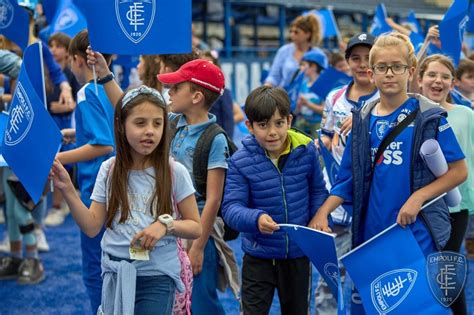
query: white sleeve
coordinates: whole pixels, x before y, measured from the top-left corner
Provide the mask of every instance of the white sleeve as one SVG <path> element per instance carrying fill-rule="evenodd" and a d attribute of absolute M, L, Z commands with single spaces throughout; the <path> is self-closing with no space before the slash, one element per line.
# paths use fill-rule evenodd
<path fill-rule="evenodd" d="M 180 202 L 189 196 L 195 193 L 195 190 L 189 173 L 186 169 L 181 163 L 174 161 L 172 165 L 173 183 L 173 192 L 176 203 Z"/>
<path fill-rule="evenodd" d="M 107 200 L 107 180 L 108 176 L 112 176 L 112 174 L 109 174 L 111 165 L 115 162 L 115 157 L 111 157 L 111 158 L 103 162 L 101 166 L 98 174 L 96 180 L 92 194 L 90 199 L 96 202 L 105 204 Z"/>

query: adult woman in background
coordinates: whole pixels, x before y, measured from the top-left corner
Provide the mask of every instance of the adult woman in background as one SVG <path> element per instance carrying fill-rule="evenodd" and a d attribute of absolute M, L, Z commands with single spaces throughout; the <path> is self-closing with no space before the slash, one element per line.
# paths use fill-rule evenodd
<path fill-rule="evenodd" d="M 268 76 L 265 81 L 265 85 L 270 86 L 277 86 L 285 88 L 289 85 L 296 76 L 296 72 L 299 68 L 299 66 L 302 56 L 307 52 L 311 50 L 317 50 L 322 52 L 319 48 L 315 47 L 319 44 L 321 37 L 321 27 L 318 19 L 314 14 L 300 15 L 290 24 L 290 36 L 291 42 L 279 48 L 273 62 Z"/>

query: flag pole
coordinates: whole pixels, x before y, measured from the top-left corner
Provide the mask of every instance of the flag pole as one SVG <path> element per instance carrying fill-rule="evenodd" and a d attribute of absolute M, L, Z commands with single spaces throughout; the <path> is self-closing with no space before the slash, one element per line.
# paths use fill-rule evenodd
<path fill-rule="evenodd" d="M 43 100 L 46 111 L 47 109 L 47 103 L 46 90 L 44 76 L 44 63 L 43 48 L 43 44 L 40 40 L 39 42 L 38 41 L 39 45 L 40 63 L 41 71 L 43 80 L 42 80 Z M 54 192 L 54 185 L 53 180 L 49 180 L 50 190 L 52 192 Z"/>
<path fill-rule="evenodd" d="M 95 65 L 96 64 L 92 65 L 93 77 L 94 82 L 95 90 L 96 95 L 98 96 L 98 88 L 97 77 Z"/>

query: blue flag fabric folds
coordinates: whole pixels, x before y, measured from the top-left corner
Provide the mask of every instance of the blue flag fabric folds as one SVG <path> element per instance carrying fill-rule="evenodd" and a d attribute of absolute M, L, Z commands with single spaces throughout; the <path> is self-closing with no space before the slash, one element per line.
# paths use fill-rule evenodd
<path fill-rule="evenodd" d="M 310 260 L 324 279 L 330 288 L 333 295 L 338 302 L 338 314 L 345 314 L 344 301 L 340 276 L 340 271 L 338 263 L 335 244 L 333 235 L 302 226 L 290 224 L 279 224 L 280 228 L 288 234 L 291 240 L 295 242 Z"/>
<path fill-rule="evenodd" d="M 27 11 L 23 8 L 19 6 L 16 0 L 0 0 L 0 10 L 2 13 L 2 17 L 0 20 L 0 34 L 4 35 L 10 40 L 14 42 L 23 50 L 27 47 L 29 38 L 29 15 Z"/>
<path fill-rule="evenodd" d="M 402 228 L 397 224 L 395 224 L 342 257 L 341 260 L 346 268 L 360 293 L 366 314 L 412 314 L 414 310 L 423 310 L 423 314 L 450 314 L 450 311 L 437 302 L 430 290 L 426 270 L 426 260 L 410 228 Z"/>
<path fill-rule="evenodd" d="M 296 77 L 291 81 L 289 85 L 284 87 L 285 91 L 286 90 L 290 100 L 290 110 L 291 112 L 295 112 L 302 84 L 303 84 L 304 78 L 304 72 L 297 70 Z"/>
<path fill-rule="evenodd" d="M 337 23 L 332 10 L 330 9 L 322 9 L 320 10 L 312 10 L 304 13 L 305 15 L 308 14 L 312 14 L 316 15 L 319 19 L 321 27 L 321 30 L 322 38 L 328 38 L 336 36 L 340 38 L 340 34 Z"/>
<path fill-rule="evenodd" d="M 474 5 L 471 5 L 469 11 L 469 19 L 466 26 L 466 31 L 472 33 L 474 32 Z"/>
<path fill-rule="evenodd" d="M 392 31 L 392 28 L 388 25 L 386 21 L 387 15 L 385 7 L 383 3 L 379 3 L 376 8 L 376 9 L 371 27 L 371 34 L 375 36 L 379 36 L 381 34 Z"/>
<path fill-rule="evenodd" d="M 91 45 L 94 50 L 106 53 L 113 53 L 125 55 L 191 53 L 191 0 L 176 0 L 172 1 L 166 0 L 112 0 L 106 1 L 86 0 L 84 4 L 85 10 L 83 11 L 87 20 Z"/>
<path fill-rule="evenodd" d="M 19 179 L 35 203 L 39 202 L 55 156 L 60 146 L 62 137 L 61 133 L 45 108 L 44 101 L 42 97 L 43 86 L 42 77 L 36 74 L 42 74 L 41 47 L 39 42 L 27 47 L 24 55 L 24 59 L 17 84 L 9 110 L 9 117 L 2 143 L 3 156 L 8 164 Z"/>
<path fill-rule="evenodd" d="M 329 93 L 331 91 L 336 88 L 347 84 L 351 81 L 351 77 L 344 73 L 339 71 L 332 67 L 328 67 L 328 68 L 324 70 L 316 81 L 311 87 L 310 90 L 324 100 Z"/>
<path fill-rule="evenodd" d="M 455 66 L 457 66 L 459 62 L 461 53 L 462 44 L 464 33 L 468 19 L 469 0 L 455 0 L 446 13 L 443 19 L 439 25 L 440 39 L 443 53 L 449 56 L 453 59 Z"/>

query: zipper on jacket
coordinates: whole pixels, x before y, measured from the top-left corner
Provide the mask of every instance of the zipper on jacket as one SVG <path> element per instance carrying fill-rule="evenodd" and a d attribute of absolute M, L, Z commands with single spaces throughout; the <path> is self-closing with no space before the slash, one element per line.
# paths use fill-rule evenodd
<path fill-rule="evenodd" d="M 283 201 L 285 213 L 285 223 L 288 223 L 288 211 L 286 199 L 286 193 L 283 182 L 283 175 L 282 173 L 276 165 L 272 162 L 270 158 L 269 159 L 272 164 L 276 169 L 279 175 L 280 179 L 280 186 L 282 191 L 283 197 Z M 285 259 L 289 258 L 288 257 L 289 249 L 289 240 L 288 235 L 289 234 L 285 233 L 286 250 L 285 255 Z"/>

